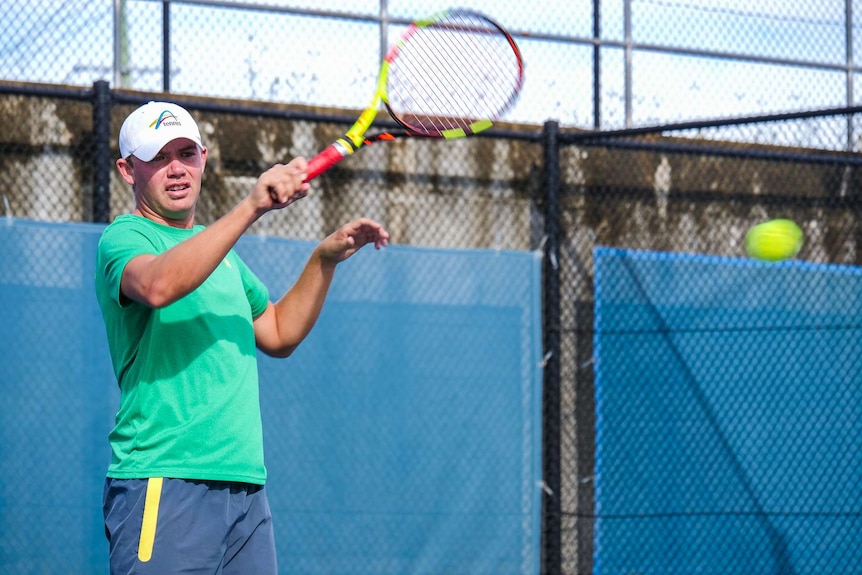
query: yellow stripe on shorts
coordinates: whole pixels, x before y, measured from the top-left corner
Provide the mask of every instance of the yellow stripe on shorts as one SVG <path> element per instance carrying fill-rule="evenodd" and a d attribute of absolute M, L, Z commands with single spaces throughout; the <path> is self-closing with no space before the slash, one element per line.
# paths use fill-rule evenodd
<path fill-rule="evenodd" d="M 142 562 L 147 562 L 151 559 L 154 544 L 163 478 L 148 478 L 141 532 L 140 537 L 138 553 L 138 559 Z"/>

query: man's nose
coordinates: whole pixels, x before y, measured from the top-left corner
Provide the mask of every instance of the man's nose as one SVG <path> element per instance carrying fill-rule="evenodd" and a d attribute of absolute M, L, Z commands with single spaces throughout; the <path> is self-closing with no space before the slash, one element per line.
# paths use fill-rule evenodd
<path fill-rule="evenodd" d="M 174 174 L 181 174 L 185 172 L 185 166 L 179 158 L 175 158 L 170 161 L 169 166 L 169 173 Z"/>

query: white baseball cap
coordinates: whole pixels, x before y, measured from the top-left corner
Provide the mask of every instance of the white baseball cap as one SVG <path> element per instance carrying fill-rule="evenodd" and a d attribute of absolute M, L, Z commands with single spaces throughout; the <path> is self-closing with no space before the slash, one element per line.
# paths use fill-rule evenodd
<path fill-rule="evenodd" d="M 122 125 L 119 136 L 119 146 L 122 159 L 132 155 L 145 162 L 151 161 L 167 143 L 179 138 L 186 138 L 194 142 L 199 148 L 203 148 L 200 134 L 197 124 L 188 112 L 180 106 L 172 103 L 152 101 L 140 107 L 128 116 Z"/>

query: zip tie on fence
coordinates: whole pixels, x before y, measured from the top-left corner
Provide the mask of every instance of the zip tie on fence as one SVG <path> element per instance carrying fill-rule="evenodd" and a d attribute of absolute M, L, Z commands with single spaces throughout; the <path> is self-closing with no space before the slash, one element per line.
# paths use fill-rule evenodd
<path fill-rule="evenodd" d="M 547 495 L 553 497 L 554 493 L 543 480 L 537 481 L 537 486 L 541 488 Z"/>
<path fill-rule="evenodd" d="M 549 237 L 546 233 L 542 238 L 537 249 L 542 252 L 547 253 L 550 262 L 552 267 L 555 271 L 558 269 L 558 262 L 555 253 L 551 252 L 545 252 L 546 247 L 549 239 Z"/>
<path fill-rule="evenodd" d="M 12 214 L 10 205 L 6 194 L 4 192 L 3 198 L 6 214 L 6 218 L 7 226 L 12 226 Z"/>
<path fill-rule="evenodd" d="M 548 351 L 544 356 L 541 361 L 540 364 L 542 368 L 546 367 L 547 363 L 553 355 L 553 351 Z"/>

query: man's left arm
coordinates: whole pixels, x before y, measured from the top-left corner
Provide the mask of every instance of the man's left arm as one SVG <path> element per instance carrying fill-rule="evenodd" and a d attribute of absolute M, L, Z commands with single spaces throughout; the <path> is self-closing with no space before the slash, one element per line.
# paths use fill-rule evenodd
<path fill-rule="evenodd" d="M 265 311 L 253 321 L 257 347 L 266 354 L 276 357 L 288 357 L 307 336 L 318 320 L 335 273 L 336 266 L 370 243 L 378 250 L 388 244 L 389 235 L 381 225 L 369 219 L 361 218 L 345 225 L 322 241 L 314 250 L 296 282 L 276 303 L 269 303 Z"/>

